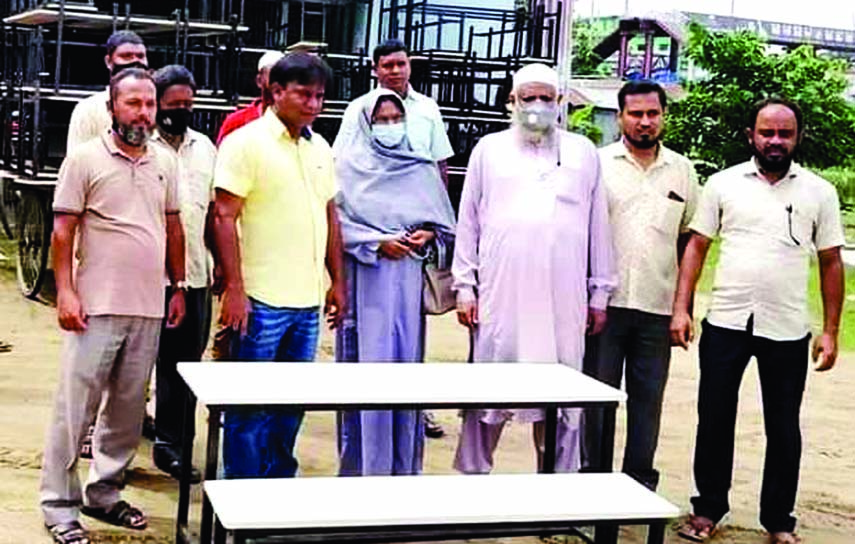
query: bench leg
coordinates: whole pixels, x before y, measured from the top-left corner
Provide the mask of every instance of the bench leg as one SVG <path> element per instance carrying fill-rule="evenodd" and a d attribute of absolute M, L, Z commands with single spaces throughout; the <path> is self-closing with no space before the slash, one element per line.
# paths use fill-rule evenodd
<path fill-rule="evenodd" d="M 214 544 L 226 544 L 226 532 L 219 519 L 215 515 L 214 540 Z"/>
<path fill-rule="evenodd" d="M 665 522 L 656 522 L 649 525 L 648 531 L 647 544 L 663 544 L 666 524 Z"/>
<path fill-rule="evenodd" d="M 558 409 L 555 407 L 548 407 L 545 411 L 544 448 L 542 473 L 549 474 L 555 473 L 556 452 L 557 444 L 557 425 Z"/>
<path fill-rule="evenodd" d="M 595 533 L 594 542 L 597 544 L 617 544 L 619 528 L 617 524 L 600 524 L 595 526 Z"/>
<path fill-rule="evenodd" d="M 209 409 L 208 432 L 208 438 L 204 481 L 215 481 L 217 474 L 219 446 L 220 420 L 222 415 L 222 410 Z M 200 540 L 201 544 L 210 544 L 212 541 L 213 515 L 213 509 L 207 494 L 203 492 L 201 525 L 200 534 Z"/>
<path fill-rule="evenodd" d="M 189 477 L 192 464 L 192 454 L 195 430 L 195 398 L 188 388 L 185 401 L 182 428 L 181 459 L 182 466 L 179 490 L 178 512 L 176 519 L 176 542 L 185 543 L 188 524 L 191 486 Z"/>
<path fill-rule="evenodd" d="M 600 450 L 601 456 L 597 463 L 597 472 L 608 473 L 612 472 L 613 468 L 616 416 L 616 403 L 603 407 L 603 414 L 601 442 Z"/>

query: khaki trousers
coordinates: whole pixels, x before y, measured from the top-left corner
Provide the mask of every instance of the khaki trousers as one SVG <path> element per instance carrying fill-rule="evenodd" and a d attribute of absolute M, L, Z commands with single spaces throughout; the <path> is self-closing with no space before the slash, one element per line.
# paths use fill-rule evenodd
<path fill-rule="evenodd" d="M 121 316 L 89 316 L 87 331 L 79 333 L 66 333 L 61 360 L 61 373 L 55 400 L 53 419 L 48 429 L 40 484 L 40 503 L 46 524 L 68 523 L 78 519 L 80 504 L 108 509 L 118 501 L 125 469 L 130 465 L 140 441 L 145 401 L 145 390 L 157 353 L 162 320 L 157 318 Z M 97 411 L 93 446 L 93 457 L 85 490 L 81 489 L 77 468 L 81 443 Z"/>

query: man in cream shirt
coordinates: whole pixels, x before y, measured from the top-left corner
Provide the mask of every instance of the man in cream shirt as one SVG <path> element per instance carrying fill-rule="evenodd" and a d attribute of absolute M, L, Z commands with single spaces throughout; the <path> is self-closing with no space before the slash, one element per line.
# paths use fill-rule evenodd
<path fill-rule="evenodd" d="M 652 465 L 658 440 L 663 395 L 668 375 L 671 348 L 669 327 L 678 267 L 680 237 L 686 231 L 697 201 L 698 183 L 694 168 L 688 159 L 664 147 L 660 142 L 666 104 L 665 91 L 656 82 L 628 82 L 618 94 L 622 139 L 600 151 L 603 178 L 607 193 L 619 280 L 618 287 L 610 299 L 606 326 L 602 333 L 588 338 L 584 368 L 587 374 L 618 388 L 624 372 L 628 396 L 627 413 L 627 435 L 622 470 L 652 489 L 657 487 L 659 475 Z M 585 411 L 583 468 L 595 468 L 602 440 L 602 413 L 598 408 Z"/>

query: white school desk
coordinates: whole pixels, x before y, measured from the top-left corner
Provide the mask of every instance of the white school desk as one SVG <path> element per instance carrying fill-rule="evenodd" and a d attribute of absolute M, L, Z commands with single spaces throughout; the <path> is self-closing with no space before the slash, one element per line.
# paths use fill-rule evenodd
<path fill-rule="evenodd" d="M 225 409 L 297 409 L 305 411 L 330 411 L 364 409 L 534 408 L 544 408 L 546 412 L 546 445 L 544 459 L 544 472 L 554 472 L 557 417 L 559 408 L 602 406 L 605 410 L 602 453 L 597 470 L 610 473 L 614 447 L 614 416 L 617 405 L 627 398 L 624 393 L 566 366 L 554 364 L 493 363 L 459 364 L 365 363 L 296 363 L 266 362 L 260 363 L 196 362 L 178 364 L 178 371 L 197 400 L 207 406 L 209 413 L 205 482 L 215 481 L 217 471 L 221 414 Z M 182 447 L 184 469 L 180 487 L 176 540 L 185 543 L 189 504 L 189 471 L 192 449 L 192 418 L 185 415 L 185 442 Z M 206 493 L 203 499 L 201 536 L 204 543 L 210 542 L 213 517 L 210 501 Z"/>

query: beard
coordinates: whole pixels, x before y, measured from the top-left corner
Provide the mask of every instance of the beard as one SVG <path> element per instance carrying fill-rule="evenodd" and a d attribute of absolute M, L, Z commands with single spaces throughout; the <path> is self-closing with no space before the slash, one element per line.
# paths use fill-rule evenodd
<path fill-rule="evenodd" d="M 133 147 L 143 147 L 151 135 L 152 127 L 144 124 L 120 124 L 114 115 L 113 120 L 112 129 L 119 137 L 126 144 Z"/>
<path fill-rule="evenodd" d="M 779 147 L 773 148 L 781 153 L 779 157 L 770 158 L 762 151 L 755 146 L 752 146 L 752 151 L 757 163 L 761 169 L 766 172 L 777 173 L 785 173 L 790 169 L 795 153 L 795 149 L 788 154 L 785 149 Z"/>
<path fill-rule="evenodd" d="M 635 138 L 624 132 L 623 136 L 632 146 L 638 149 L 651 149 L 657 146 L 661 139 L 661 134 L 653 136 L 651 135 L 644 135 L 640 138 Z"/>

